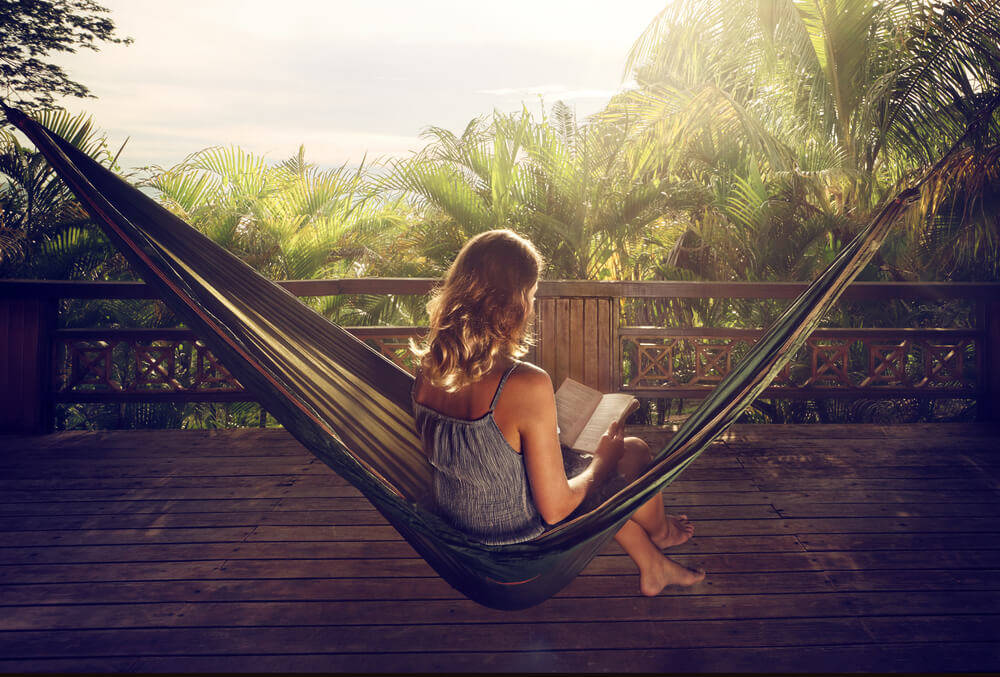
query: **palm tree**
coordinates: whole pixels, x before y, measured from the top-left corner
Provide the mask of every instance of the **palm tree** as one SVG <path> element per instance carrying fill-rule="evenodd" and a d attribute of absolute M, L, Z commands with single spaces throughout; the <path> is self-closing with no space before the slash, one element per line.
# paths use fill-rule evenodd
<path fill-rule="evenodd" d="M 424 132 L 430 143 L 413 159 L 395 162 L 392 173 L 383 180 L 380 188 L 415 197 L 432 225 L 422 248 L 435 261 L 445 266 L 470 236 L 491 228 L 510 227 L 531 238 L 548 260 L 547 276 L 558 278 L 598 279 L 630 277 L 642 238 L 648 235 L 679 192 L 667 191 L 659 180 L 633 176 L 625 149 L 626 130 L 620 125 L 599 120 L 580 123 L 568 107 L 557 101 L 550 116 L 536 123 L 526 110 L 518 114 L 494 113 L 492 117 L 474 119 L 459 136 L 437 127 Z"/>
<path fill-rule="evenodd" d="M 400 262 L 390 263 L 410 208 L 399 200 L 374 193 L 366 165 L 323 170 L 306 161 L 304 147 L 285 161 L 273 163 L 238 148 L 213 147 L 194 153 L 172 169 L 153 168 L 145 184 L 157 191 L 161 203 L 272 280 L 325 278 L 385 274 Z M 311 301 L 318 310 L 341 324 L 375 324 L 405 320 L 412 312 L 401 299 L 323 297 Z"/>
<path fill-rule="evenodd" d="M 611 103 L 608 115 L 640 120 L 635 146 L 661 174 L 689 175 L 718 186 L 714 212 L 736 230 L 752 231 L 753 216 L 774 223 L 774 210 L 790 215 L 804 225 L 794 249 L 824 255 L 823 238 L 833 250 L 850 237 L 874 206 L 910 175 L 932 162 L 959 136 L 1000 83 L 1000 12 L 997 0 L 968 0 L 959 4 L 940 0 L 681 0 L 664 8 L 635 44 L 625 69 L 635 74 L 639 89 Z M 972 153 L 947 179 L 932 187 L 923 212 L 914 217 L 909 241 L 897 250 L 918 247 L 924 251 L 924 266 L 942 253 L 941 240 L 920 235 L 924 224 L 950 202 L 940 196 L 963 194 L 963 203 L 982 207 L 995 191 L 993 177 L 981 153 Z M 962 222 L 965 265 L 997 266 L 996 227 L 986 217 Z M 1000 138 L 996 117 L 983 127 L 974 145 L 995 146 Z M 874 263 L 899 280 L 922 274 L 884 259 Z M 762 254 L 740 247 L 747 261 Z M 697 235 L 705 228 L 698 218 L 691 219 Z M 719 273 L 737 276 L 745 271 L 724 269 Z M 788 241 L 770 236 L 766 242 Z"/>
<path fill-rule="evenodd" d="M 24 146 L 12 132 L 0 129 L 0 277 L 70 279 L 106 279 L 128 277 L 128 271 L 122 259 L 98 229 L 92 227 L 88 216 L 68 188 L 39 153 L 32 148 Z M 115 161 L 104 135 L 95 127 L 92 118 L 83 113 L 73 115 L 63 110 L 48 110 L 38 114 L 39 121 L 105 166 L 115 168 Z"/>

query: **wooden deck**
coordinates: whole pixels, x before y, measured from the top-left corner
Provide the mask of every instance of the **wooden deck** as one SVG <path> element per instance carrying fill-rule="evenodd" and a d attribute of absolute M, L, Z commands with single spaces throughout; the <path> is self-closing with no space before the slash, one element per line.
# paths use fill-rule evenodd
<path fill-rule="evenodd" d="M 1000 427 L 986 425 L 940 424 L 901 426 L 739 426 L 712 448 L 664 493 L 670 510 L 687 513 L 696 524 L 696 538 L 674 551 L 677 561 L 707 568 L 707 582 L 650 599 L 640 597 L 632 564 L 613 542 L 567 589 L 541 605 L 523 612 L 490 611 L 462 598 L 435 574 L 360 495 L 280 430 L 65 433 L 41 437 L 0 437 L 0 671 L 770 671 L 1000 671 Z"/>

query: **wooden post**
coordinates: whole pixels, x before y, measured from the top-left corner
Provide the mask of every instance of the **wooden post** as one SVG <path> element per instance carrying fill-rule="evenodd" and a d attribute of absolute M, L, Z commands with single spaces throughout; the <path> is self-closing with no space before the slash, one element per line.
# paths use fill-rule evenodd
<path fill-rule="evenodd" d="M 620 386 L 620 367 L 615 361 L 620 359 L 617 340 L 618 306 L 615 298 L 599 297 L 543 297 L 536 300 L 537 320 L 535 360 L 537 364 L 548 372 L 556 388 L 568 377 L 603 392 L 615 392 Z"/>
<path fill-rule="evenodd" d="M 45 433 L 51 431 L 53 423 L 51 392 L 52 380 L 53 346 L 52 338 L 56 315 L 56 300 L 49 298 L 26 298 L 0 297 L 0 433 Z"/>
<path fill-rule="evenodd" d="M 982 362 L 984 369 L 982 376 L 984 383 L 985 395 L 978 408 L 980 420 L 1000 422 L 1000 301 L 993 300 L 979 302 L 982 309 L 978 314 L 978 319 L 982 322 L 984 358 Z"/>

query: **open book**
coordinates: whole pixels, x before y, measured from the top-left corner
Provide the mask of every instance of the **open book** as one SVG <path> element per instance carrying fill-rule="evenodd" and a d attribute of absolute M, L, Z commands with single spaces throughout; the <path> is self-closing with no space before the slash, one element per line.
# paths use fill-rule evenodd
<path fill-rule="evenodd" d="M 560 442 L 576 451 L 587 454 L 594 454 L 602 437 L 612 422 L 625 420 L 640 404 L 632 395 L 621 393 L 604 394 L 567 377 L 555 394 Z"/>

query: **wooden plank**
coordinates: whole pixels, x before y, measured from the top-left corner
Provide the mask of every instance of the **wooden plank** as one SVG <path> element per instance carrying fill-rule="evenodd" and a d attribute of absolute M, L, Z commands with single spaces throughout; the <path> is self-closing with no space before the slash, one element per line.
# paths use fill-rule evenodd
<path fill-rule="evenodd" d="M 286 466 L 287 470 L 283 472 L 280 466 L 229 466 L 213 469 L 210 464 L 196 464 L 171 468 L 166 465 L 149 465 L 117 466 L 103 474 L 100 468 L 91 468 L 85 463 L 77 469 L 61 465 L 58 469 L 47 473 L 44 467 L 4 471 L 9 479 L 0 480 L 0 488 L 13 490 L 128 489 L 192 486 L 255 486 L 255 479 L 262 482 L 335 488 L 351 486 L 325 465 Z M 714 481 L 737 480 L 751 481 L 749 474 L 741 468 L 698 464 L 685 471 L 683 481 Z"/>
<path fill-rule="evenodd" d="M 63 490 L 25 487 L 20 490 L 4 489 L 4 497 L 12 502 L 108 500 L 152 498 L 173 500 L 188 499 L 316 497 L 360 497 L 361 493 L 353 487 L 311 477 L 292 478 L 281 476 L 252 478 L 168 477 L 153 485 L 143 478 L 133 481 L 119 480 L 103 482 L 97 486 L 108 486 L 97 489 L 69 487 Z M 673 482 L 665 491 L 694 492 L 719 492 L 736 491 L 755 492 L 756 488 L 750 480 L 685 480 L 681 478 Z M 89 480 L 86 486 L 92 486 Z"/>
<path fill-rule="evenodd" d="M 173 578 L 212 578 L 383 577 L 396 575 L 436 577 L 428 565 L 405 544 L 392 542 L 346 543 L 335 545 L 292 543 L 286 548 L 277 548 L 270 544 L 249 545 L 205 544 L 60 548 L 52 552 L 14 549 L 0 567 L 0 579 L 6 583 L 49 582 L 93 580 L 157 580 Z M 719 576 L 739 574 L 783 574 L 796 571 L 823 571 L 831 582 L 838 583 L 840 574 L 891 579 L 896 588 L 880 585 L 872 589 L 908 589 L 914 583 L 903 574 L 926 577 L 928 569 L 943 580 L 963 581 L 949 587 L 963 587 L 970 575 L 986 576 L 983 572 L 1000 567 L 1000 553 L 996 550 L 911 550 L 856 552 L 714 552 L 694 547 L 670 550 L 670 557 L 686 565 L 700 565 L 712 574 L 704 590 L 719 593 Z M 610 546 L 584 570 L 583 576 L 636 573 L 633 562 L 617 548 Z"/>
<path fill-rule="evenodd" d="M 441 653 L 416 652 L 340 653 L 330 649 L 312 654 L 190 656 L 102 657 L 78 657 L 63 659 L 0 659 L 0 669 L 10 672 L 38 671 L 59 672 L 89 671 L 104 672 L 421 672 L 435 673 L 456 672 L 558 672 L 575 673 L 618 670 L 624 665 L 634 672 L 824 672 L 851 672 L 863 667 L 872 672 L 993 672 L 1000 663 L 995 645 L 989 642 L 954 645 L 945 641 L 921 644 L 864 644 L 833 646 L 760 647 L 658 648 L 638 650 L 568 650 L 527 648 L 515 651 L 493 653 L 469 651 Z"/>
<path fill-rule="evenodd" d="M 968 548 L 951 550 L 885 550 L 861 551 L 810 551 L 810 560 L 817 568 L 821 568 L 829 572 L 845 570 L 897 570 L 938 569 L 952 569 L 956 570 L 992 568 L 1000 567 L 1000 550 L 976 549 L 971 544 Z"/>
<path fill-rule="evenodd" d="M 636 595 L 637 577 L 608 576 L 587 579 L 591 587 L 606 586 L 602 595 L 579 597 L 563 592 L 540 605 L 514 614 L 484 608 L 462 598 L 442 582 L 426 579 L 362 579 L 227 581 L 161 581 L 5 586 L 12 604 L 60 607 L 61 602 L 126 605 L 163 603 L 188 604 L 187 613 L 197 614 L 205 625 L 297 625 L 317 622 L 316 613 L 338 625 L 370 625 L 407 619 L 406 628 L 450 623 L 475 625 L 493 622 L 520 624 L 596 622 L 725 620 L 734 624 L 744 619 L 816 619 L 866 615 L 912 615 L 947 614 L 960 610 L 969 614 L 994 614 L 1000 594 L 994 590 L 819 592 L 789 593 L 785 595 L 763 594 L 706 595 L 696 590 L 669 591 L 652 600 Z M 442 651 L 440 641 L 428 645 Z M 430 595 L 438 589 L 443 597 Z M 625 634 L 619 629 L 609 635 Z"/>
<path fill-rule="evenodd" d="M 25 426 L 23 394 L 24 366 L 23 342 L 21 338 L 24 332 L 25 318 L 24 301 L 11 301 L 9 305 L 8 336 L 8 346 L 9 364 L 8 381 L 6 385 L 4 408 L 8 410 L 8 427 L 4 428 L 22 432 L 27 432 L 31 430 Z"/>
<path fill-rule="evenodd" d="M 272 511 L 188 513 L 162 513 L 95 515 L 25 516 L 0 516 L 0 533 L 19 533 L 58 530 L 156 529 L 177 528 L 199 528 L 266 525 L 283 526 L 382 526 L 389 524 L 377 510 L 370 508 L 365 510 L 341 511 Z"/>
<path fill-rule="evenodd" d="M 5 586 L 3 592 L 10 591 L 12 604 L 61 607 L 60 600 L 69 600 L 75 605 L 84 603 L 125 605 L 162 603 L 189 604 L 189 612 L 199 614 L 204 625 L 302 625 L 317 622 L 316 613 L 338 625 L 369 625 L 405 619 L 408 627 L 449 623 L 474 625 L 493 622 L 524 624 L 591 622 L 742 620 L 747 618 L 810 619 L 849 616 L 857 609 L 884 609 L 900 601 L 900 614 L 911 608 L 924 611 L 956 609 L 948 596 L 958 594 L 957 600 L 969 601 L 968 613 L 992 613 L 989 603 L 997 601 L 997 591 L 864 592 L 801 592 L 781 596 L 766 594 L 704 595 L 695 591 L 671 590 L 652 600 L 637 596 L 638 577 L 609 576 L 588 578 L 589 587 L 606 586 L 601 595 L 572 596 L 566 591 L 538 606 L 512 614 L 482 607 L 462 598 L 442 582 L 425 579 L 365 579 L 352 582 L 348 579 L 233 581 L 161 581 Z M 441 598 L 430 594 L 439 590 Z M 85 617 L 76 624 L 90 622 Z"/>
<path fill-rule="evenodd" d="M 583 382 L 590 387 L 600 390 L 601 384 L 598 376 L 600 360 L 607 359 L 601 354 L 600 349 L 597 311 L 598 299 L 589 298 L 582 300 L 583 310 L 583 322 L 581 347 L 583 348 Z"/>
<path fill-rule="evenodd" d="M 220 481 L 214 478 L 165 478 L 159 487 L 141 479 L 120 488 L 82 489 L 77 488 L 42 490 L 27 487 L 23 490 L 4 489 L 5 498 L 18 502 L 62 500 L 87 500 L 140 499 L 146 497 L 171 500 L 187 499 L 255 498 L 312 497 L 361 497 L 361 492 L 349 485 L 342 486 L 329 482 L 309 482 L 305 477 L 301 481 L 283 476 L 257 478 L 256 482 L 249 478 L 230 478 Z"/>
<path fill-rule="evenodd" d="M 67 516 L 74 520 L 85 517 L 126 515 L 130 516 L 153 515 L 170 516 L 220 514 L 270 513 L 289 515 L 289 519 L 300 519 L 299 513 L 315 513 L 374 512 L 373 506 L 367 499 L 347 498 L 305 498 L 301 499 L 233 499 L 182 501 L 131 501 L 23 503 L 0 504 L 0 518 L 4 523 L 13 524 L 16 517 L 44 517 Z M 768 502 L 762 501 L 754 504 L 748 503 L 728 505 L 673 504 L 669 512 L 690 514 L 692 519 L 724 519 L 777 518 L 778 515 Z"/>
<path fill-rule="evenodd" d="M 743 503 L 768 503 L 776 506 L 813 502 L 817 505 L 870 502 L 879 504 L 906 503 L 927 505 L 932 504 L 990 505 L 997 502 L 996 491 L 988 490 L 973 492 L 957 491 L 951 492 L 937 491 L 933 489 L 884 491 L 880 490 L 830 491 L 819 490 L 805 491 L 755 492 L 739 492 L 708 494 L 685 493 L 668 488 L 663 495 L 666 504 L 701 505 L 709 504 L 732 505 Z"/>
<path fill-rule="evenodd" d="M 556 367 L 555 363 L 557 328 L 556 324 L 555 299 L 536 299 L 538 310 L 538 319 L 540 330 L 538 353 L 539 358 L 538 365 L 545 370 L 554 381 Z"/>
<path fill-rule="evenodd" d="M 24 590 L 10 588 L 19 604 L 50 606 L 110 603 L 123 604 L 179 601 L 187 603 L 188 596 L 207 595 L 206 601 L 214 600 L 213 589 L 225 597 L 219 601 L 257 600 L 253 592 L 256 582 L 262 585 L 260 594 L 275 601 L 296 600 L 300 582 L 310 591 L 330 600 L 389 599 L 424 599 L 461 600 L 462 596 L 435 575 L 412 576 L 395 569 L 393 574 L 380 577 L 372 575 L 354 577 L 348 576 L 280 577 L 266 570 L 254 577 L 227 576 L 225 570 L 212 577 L 211 563 L 197 563 L 185 567 L 192 575 L 186 578 L 169 578 L 173 571 L 151 567 L 155 572 L 144 579 L 93 580 L 25 581 L 16 583 Z M 744 574 L 713 573 L 711 583 L 699 584 L 697 594 L 704 596 L 749 595 L 769 595 L 777 585 L 783 594 L 832 593 L 834 589 L 822 572 L 803 570 Z M 557 595 L 562 598 L 619 598 L 637 595 L 639 580 L 634 567 L 607 574 L 588 574 L 579 577 Z M 19 610 L 8 609 L 6 622 L 0 621 L 4 628 L 24 629 L 24 620 Z M 73 621 L 71 610 L 66 609 L 65 623 L 70 627 L 84 627 L 93 620 L 84 612 L 82 621 Z M 144 600 L 136 590 L 146 583 L 153 597 Z M 94 586 L 92 594 L 81 590 L 89 585 Z M 788 610 L 777 609 L 774 613 L 780 616 Z M 131 625 L 131 621 L 124 619 L 118 624 Z"/>
<path fill-rule="evenodd" d="M 56 467 L 34 460 L 11 463 L 0 469 L 10 479 L 38 477 L 40 472 L 55 477 L 102 477 L 113 476 L 122 477 L 137 476 L 174 475 L 215 477 L 273 475 L 313 475 L 328 476 L 333 480 L 343 482 L 329 467 L 317 459 L 307 459 L 303 457 L 287 460 L 220 459 L 205 461 L 195 459 L 167 460 L 163 461 L 145 460 L 139 463 L 120 460 L 103 461 L 99 459 L 63 460 Z"/>
<path fill-rule="evenodd" d="M 894 490 L 900 488 L 901 483 L 905 482 L 907 489 L 925 491 L 935 490 L 948 492 L 965 491 L 974 492 L 979 491 L 994 492 L 998 489 L 996 481 L 988 478 L 971 478 L 953 479 L 931 478 L 887 479 L 865 478 L 832 478 L 828 477 L 802 478 L 784 476 L 777 478 L 758 481 L 755 487 L 764 492 L 835 490 Z"/>
<path fill-rule="evenodd" d="M 42 357 L 39 353 L 40 329 L 41 318 L 39 314 L 41 310 L 38 299 L 33 299 L 24 303 L 25 313 L 25 322 L 22 337 L 23 344 L 21 352 L 23 363 L 21 371 L 22 375 L 22 420 L 26 429 L 31 432 L 39 432 L 41 428 L 41 363 Z"/>
<path fill-rule="evenodd" d="M 0 561 L 6 564 L 75 562 L 80 563 L 166 561 L 187 561 L 225 558 L 229 559 L 348 558 L 417 557 L 410 545 L 400 539 L 388 541 L 309 541 L 251 542 L 229 541 L 155 543 L 113 543 L 97 545 L 86 543 L 72 545 L 0 546 Z M 784 536 L 725 537 L 699 537 L 671 551 L 671 556 L 718 554 L 803 553 L 803 549 L 794 536 Z M 616 543 L 610 541 L 605 552 L 617 554 L 624 553 Z"/>
<path fill-rule="evenodd" d="M 778 426 L 739 424 L 731 426 L 722 437 L 726 442 L 762 442 L 770 439 L 778 442 L 795 438 L 809 440 L 854 439 L 904 439 L 915 441 L 934 439 L 979 437 L 996 438 L 998 425 L 989 423 L 941 423 L 881 424 L 785 424 Z M 759 449 L 765 453 L 770 447 L 764 446 Z M 781 430 L 781 435 L 775 435 L 775 430 Z"/>
<path fill-rule="evenodd" d="M 53 545 L 107 544 L 186 542 L 190 543 L 243 541 L 254 531 L 254 527 L 230 527 L 232 528 L 148 529 L 112 529 L 79 531 L 75 530 L 30 532 L 9 532 L 3 540 L 6 547 L 19 547 Z M 384 540 L 392 537 L 390 527 L 380 527 L 377 532 Z M 326 535 L 336 537 L 337 533 L 327 530 Z"/>
<path fill-rule="evenodd" d="M 756 519 L 734 520 L 697 520 L 698 533 L 705 536 L 846 533 L 926 533 L 931 532 L 950 533 L 956 525 L 952 518 L 830 518 L 826 519 Z M 260 525 L 246 540 L 382 540 L 393 538 L 395 533 L 390 527 L 316 526 L 301 527 Z M 33 541 L 50 542 L 48 534 L 60 534 L 65 538 L 76 538 L 72 532 L 8 532 L 8 537 L 14 544 L 27 545 Z M 968 518 L 962 522 L 963 531 L 984 534 L 996 533 L 999 528 L 994 518 Z M 130 530 L 110 530 L 91 531 L 91 538 L 116 538 L 119 531 L 123 539 Z M 172 531 L 191 531 L 182 529 L 161 529 L 161 533 Z"/>
<path fill-rule="evenodd" d="M 388 579 L 395 577 L 419 578 L 439 578 L 432 568 L 423 560 L 410 552 L 409 556 L 386 558 L 369 557 L 365 558 L 199 559 L 184 561 L 153 561 L 137 567 L 135 562 L 105 562 L 98 565 L 92 562 L 43 564 L 38 562 L 0 565 L 0 581 L 5 584 L 50 583 L 77 583 L 87 581 L 123 581 L 241 579 L 344 578 L 358 579 L 365 578 Z M 830 583 L 816 568 L 818 558 L 801 553 L 750 553 L 684 554 L 670 553 L 679 562 L 696 564 L 712 571 L 712 578 L 703 589 L 713 594 L 769 592 L 783 575 L 800 582 L 780 586 L 783 592 L 832 590 Z M 585 580 L 593 576 L 636 575 L 635 564 L 625 554 L 603 554 L 594 559 L 581 575 Z M 795 574 L 808 572 L 811 576 L 795 578 Z"/>
<path fill-rule="evenodd" d="M 997 440 L 991 438 L 941 439 L 933 445 L 916 443 L 903 439 L 873 439 L 822 441 L 788 440 L 776 439 L 763 451 L 764 441 L 741 443 L 724 442 L 727 452 L 739 458 L 748 467 L 759 468 L 778 467 L 791 469 L 811 467 L 849 467 L 906 465 L 965 466 L 976 464 L 997 466 L 999 458 L 990 445 Z"/>
<path fill-rule="evenodd" d="M 575 342 L 570 332 L 571 323 L 570 304 L 570 298 L 558 298 L 556 302 L 556 338 L 554 387 L 558 388 L 566 377 L 570 376 L 570 363 L 571 343 Z"/>
<path fill-rule="evenodd" d="M 893 517 L 1000 517 L 1000 503 L 881 503 L 777 503 L 774 509 L 785 518 Z"/>
<path fill-rule="evenodd" d="M 57 563 L 73 562 L 80 563 L 197 561 L 219 559 L 255 559 L 262 558 L 280 560 L 291 558 L 318 558 L 329 559 L 352 558 L 419 558 L 409 544 L 401 540 L 397 541 L 244 543 L 239 541 L 227 541 L 188 543 L 126 543 L 95 545 L 86 544 L 72 545 L 5 547 L 0 550 L 3 563 L 10 565 L 28 563 Z"/>
<path fill-rule="evenodd" d="M 994 590 L 1000 569 L 962 569 L 954 570 L 949 569 L 898 569 L 831 571 L 826 572 L 825 577 L 835 589 L 843 591 L 898 590 L 943 590 L 958 589 L 971 590 L 975 589 Z"/>
<path fill-rule="evenodd" d="M 251 498 L 176 500 L 131 500 L 109 501 L 4 503 L 0 504 L 0 515 L 14 515 L 37 516 L 70 514 L 75 515 L 158 514 L 173 514 L 223 512 L 232 513 L 256 511 L 301 511 L 312 510 L 335 511 L 370 510 L 373 506 L 366 498 L 315 498 L 285 499 L 275 498 L 261 499 Z"/>
<path fill-rule="evenodd" d="M 1000 624 L 997 614 L 985 614 L 981 615 L 949 615 L 866 618 L 862 620 L 863 626 L 875 640 L 883 642 L 923 642 L 938 641 L 943 637 L 955 637 L 967 642 L 996 642 L 1000 637 Z"/>
<path fill-rule="evenodd" d="M 691 621 L 687 632 L 670 622 L 623 622 L 622 632 L 602 634 L 603 624 L 586 622 L 537 624 L 485 624 L 426 626 L 377 625 L 364 628 L 326 624 L 309 627 L 171 628 L 96 630 L 67 630 L 54 633 L 27 631 L 0 635 L 0 654 L 44 657 L 106 655 L 128 651 L 135 654 L 172 655 L 218 654 L 221 647 L 226 652 L 291 653 L 316 652 L 335 647 L 340 652 L 423 651 L 431 640 L 444 652 L 468 649 L 471 645 L 485 652 L 510 650 L 526 646 L 557 646 L 563 649 L 631 649 L 651 646 L 670 635 L 673 647 L 755 646 L 765 639 L 773 646 L 796 646 L 807 642 L 803 638 L 821 636 L 830 644 L 869 641 L 864 629 L 855 619 L 755 619 L 734 621 Z"/>
<path fill-rule="evenodd" d="M 797 539 L 809 552 L 830 550 L 841 551 L 859 551 L 903 549 L 933 550 L 946 549 L 979 550 L 991 550 L 1000 548 L 1000 543 L 979 533 L 954 533 L 948 532 L 928 534 L 918 533 L 814 533 L 796 535 Z"/>
<path fill-rule="evenodd" d="M 16 503 L 0 503 L 0 515 L 26 515 L 37 516 L 70 514 L 75 515 L 162 514 L 174 514 L 220 512 L 245 512 L 265 510 L 277 512 L 315 510 L 369 510 L 373 505 L 365 498 L 320 497 L 316 498 L 239 498 L 158 500 L 132 500 L 127 498 L 117 501 L 63 501 Z M 690 500 L 672 500 L 670 510 L 676 513 L 696 510 L 702 519 L 713 519 L 777 516 L 766 497 L 756 494 L 758 501 L 717 501 L 720 505 L 714 505 L 699 494 L 677 494 L 682 497 L 691 496 Z M 733 495 L 742 496 L 751 492 Z"/>
<path fill-rule="evenodd" d="M 617 306 L 615 301 L 611 299 L 599 299 L 597 313 L 597 328 L 598 326 L 596 353 L 600 356 L 598 362 L 598 385 L 597 389 L 603 392 L 616 392 L 621 386 L 619 375 L 621 367 L 621 357 L 614 329 L 617 318 Z"/>
<path fill-rule="evenodd" d="M 266 525 L 277 526 L 381 526 L 389 524 L 385 518 L 369 504 L 367 508 L 350 510 L 260 511 L 166 512 L 99 514 L 6 515 L 0 515 L 0 532 L 29 532 L 53 530 L 104 529 L 149 529 L 153 528 L 216 527 Z M 699 520 L 779 519 L 779 515 L 768 505 L 721 507 L 707 506 L 688 516 L 696 526 Z"/>
<path fill-rule="evenodd" d="M 745 459 L 749 463 L 764 465 L 784 462 L 805 465 L 812 459 L 834 462 L 838 458 L 843 466 L 856 462 L 860 464 L 888 464 L 909 459 L 931 459 L 934 464 L 960 463 L 969 459 L 996 464 L 995 438 L 926 438 L 922 440 L 898 439 L 879 439 L 879 448 L 873 449 L 872 441 L 877 438 L 828 441 L 785 438 L 776 433 L 771 445 L 764 447 L 761 442 L 724 442 L 731 452 Z M 865 460 L 865 451 L 875 453 L 877 457 Z"/>
<path fill-rule="evenodd" d="M 833 474 L 842 478 L 904 480 L 929 480 L 946 479 L 951 480 L 982 479 L 988 482 L 995 481 L 988 468 L 955 465 L 949 466 L 941 465 L 933 466 L 894 465 L 887 466 L 840 467 L 835 470 L 831 467 L 797 467 L 793 477 L 805 479 L 826 478 Z M 748 469 L 746 474 L 764 483 L 785 478 L 791 475 L 787 469 L 775 467 L 757 467 Z"/>
<path fill-rule="evenodd" d="M 579 298 L 571 298 L 569 302 L 569 325 L 562 330 L 569 332 L 566 343 L 569 353 L 568 376 L 580 382 L 585 382 L 584 370 L 585 348 L 592 346 L 592 339 L 584 333 L 584 300 Z"/>

